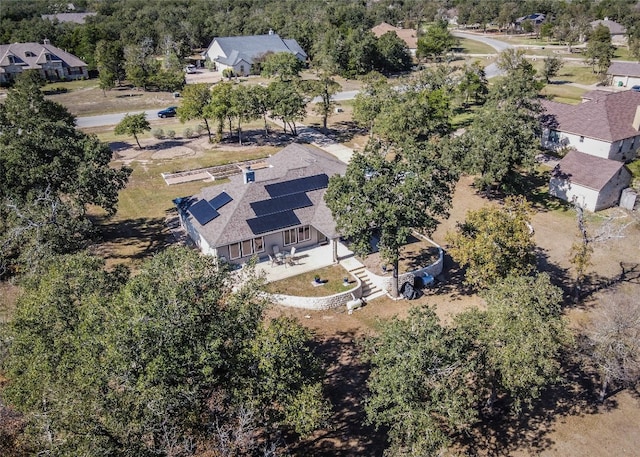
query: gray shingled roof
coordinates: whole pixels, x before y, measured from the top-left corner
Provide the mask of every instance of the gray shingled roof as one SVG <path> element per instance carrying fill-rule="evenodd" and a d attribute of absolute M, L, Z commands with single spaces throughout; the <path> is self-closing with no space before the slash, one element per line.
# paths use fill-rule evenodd
<path fill-rule="evenodd" d="M 98 14 L 94 12 L 87 12 L 83 13 L 68 13 L 46 14 L 41 15 L 42 19 L 49 20 L 53 22 L 56 20 L 61 23 L 67 22 L 79 24 L 84 24 L 87 17 L 94 16 Z"/>
<path fill-rule="evenodd" d="M 575 105 L 571 105 L 544 100 L 542 104 L 546 112 L 546 122 L 556 124 L 552 128 L 556 130 L 605 141 L 612 142 L 634 137 L 640 134 L 632 125 L 636 112 L 640 104 L 640 93 L 632 91 L 612 92 L 599 91 L 599 95 L 594 93 L 590 93 L 591 100 Z"/>
<path fill-rule="evenodd" d="M 186 211 L 185 215 L 212 247 L 223 246 L 256 237 L 246 221 L 257 216 L 251 207 L 251 203 L 271 198 L 264 185 L 277 183 L 324 173 L 330 176 L 337 174 L 344 174 L 346 168 L 345 164 L 329 154 L 312 146 L 293 143 L 266 160 L 270 167 L 255 170 L 255 183 L 244 184 L 242 175 L 233 175 L 227 184 L 205 188 L 200 193 L 193 196 L 192 203 L 203 199 L 210 200 L 224 191 L 232 197 L 232 201 L 219 209 L 219 216 L 203 226 Z M 330 238 L 338 236 L 332 216 L 324 201 L 325 188 L 306 192 L 313 205 L 305 208 L 295 209 L 294 212 L 303 225 L 311 225 Z"/>
<path fill-rule="evenodd" d="M 62 61 L 63 65 L 70 67 L 86 67 L 87 64 L 75 56 L 65 51 L 50 44 L 30 43 L 15 43 L 6 45 L 0 45 L 0 66 L 9 66 L 9 56 L 13 56 L 16 61 L 16 65 L 22 65 L 24 70 L 31 69 L 40 69 L 42 63 L 46 62 L 46 54 L 49 53 L 57 60 Z"/>
<path fill-rule="evenodd" d="M 640 77 L 640 63 L 628 62 L 613 62 L 610 66 L 607 72 L 608 75 L 621 76 L 625 76 Z"/>
<path fill-rule="evenodd" d="M 295 40 L 290 39 L 284 40 L 276 34 L 267 34 L 265 35 L 226 37 L 218 37 L 214 39 L 209 47 L 216 41 L 224 53 L 228 57 L 216 59 L 221 63 L 228 65 L 235 65 L 242 60 L 252 65 L 254 59 L 259 56 L 271 52 L 275 53 L 282 52 L 289 52 L 295 54 L 300 54 L 304 60 L 308 56 Z"/>
<path fill-rule="evenodd" d="M 553 177 L 559 179 L 567 179 L 573 183 L 598 191 L 602 190 L 606 185 L 625 165 L 621 162 L 602 158 L 572 150 L 562 159 L 552 172 Z"/>
<path fill-rule="evenodd" d="M 598 20 L 590 22 L 591 28 L 595 28 L 599 25 L 602 25 L 609 29 L 611 35 L 622 35 L 626 33 L 626 28 L 622 25 L 614 21 L 608 20 Z"/>

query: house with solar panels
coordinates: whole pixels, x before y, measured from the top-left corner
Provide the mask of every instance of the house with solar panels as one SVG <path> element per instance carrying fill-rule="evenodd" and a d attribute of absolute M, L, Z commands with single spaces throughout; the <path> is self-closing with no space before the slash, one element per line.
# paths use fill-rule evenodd
<path fill-rule="evenodd" d="M 216 70 L 221 73 L 226 69 L 230 69 L 237 75 L 246 76 L 250 74 L 254 60 L 267 54 L 285 52 L 294 54 L 300 60 L 304 62 L 307 58 L 307 54 L 294 39 L 283 39 L 271 30 L 268 34 L 251 36 L 221 37 L 214 38 L 205 52 L 204 57 L 215 65 Z"/>
<path fill-rule="evenodd" d="M 203 189 L 199 194 L 174 200 L 177 207 L 182 225 L 191 238 L 204 254 L 216 256 L 237 264 L 244 263 L 254 256 L 265 259 L 276 251 L 289 250 L 293 247 L 299 250 L 330 242 L 334 243 L 334 258 L 337 250 L 338 233 L 331 212 L 324 202 L 324 197 L 330 176 L 345 173 L 346 165 L 335 157 L 312 146 L 294 143 L 267 159 L 264 166 L 244 169 L 241 174 L 233 175 L 228 183 Z"/>

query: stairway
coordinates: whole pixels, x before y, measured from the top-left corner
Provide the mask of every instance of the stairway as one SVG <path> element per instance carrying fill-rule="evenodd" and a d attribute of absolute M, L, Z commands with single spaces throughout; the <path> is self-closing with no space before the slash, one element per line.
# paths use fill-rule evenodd
<path fill-rule="evenodd" d="M 367 273 L 367 271 L 364 266 L 361 265 L 348 272 L 355 276 L 361 281 L 362 285 L 362 297 L 371 300 L 379 297 L 386 294 L 386 292 L 373 284 Z"/>

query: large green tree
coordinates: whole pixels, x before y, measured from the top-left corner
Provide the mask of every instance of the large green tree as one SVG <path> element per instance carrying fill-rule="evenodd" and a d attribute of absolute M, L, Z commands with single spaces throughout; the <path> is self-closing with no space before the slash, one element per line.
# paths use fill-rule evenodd
<path fill-rule="evenodd" d="M 201 119 L 205 125 L 210 143 L 212 139 L 211 130 L 209 123 L 210 112 L 206 109 L 211 100 L 211 88 L 209 84 L 201 83 L 187 85 L 181 94 L 182 102 L 180 106 L 177 110 L 178 119 L 183 123 L 189 120 L 196 119 Z"/>
<path fill-rule="evenodd" d="M 467 154 L 463 164 L 465 171 L 478 175 L 475 184 L 482 188 L 503 187 L 511 183 L 521 168 L 531 168 L 535 162 L 535 156 L 538 150 L 540 123 L 538 119 L 541 108 L 537 96 L 544 83 L 536 78 L 536 72 L 531 63 L 526 60 L 522 51 L 508 50 L 499 55 L 498 66 L 507 73 L 491 87 L 487 102 L 462 138 L 466 144 Z"/>
<path fill-rule="evenodd" d="M 341 234 L 350 240 L 352 248 L 359 254 L 366 256 L 371 252 L 371 242 L 376 239 L 382 258 L 393 267 L 392 296 L 398 296 L 398 268 L 400 248 L 404 245 L 413 231 L 432 233 L 437 225 L 437 218 L 447 215 L 451 200 L 451 193 L 457 178 L 454 174 L 434 160 L 433 145 L 426 144 L 392 151 L 379 142 L 370 142 L 364 153 L 354 155 L 347 168 L 345 175 L 331 177 L 325 199 L 332 213 Z"/>
<path fill-rule="evenodd" d="M 146 113 L 145 112 L 137 114 L 126 114 L 122 120 L 115 126 L 114 133 L 117 135 L 132 135 L 137 143 L 139 149 L 143 149 L 138 139 L 138 135 L 150 130 L 152 129 L 146 117 Z"/>
<path fill-rule="evenodd" d="M 406 43 L 394 32 L 388 32 L 378 38 L 376 44 L 378 55 L 378 69 L 385 73 L 392 73 L 408 71 L 411 69 L 412 61 L 411 55 L 408 50 Z"/>
<path fill-rule="evenodd" d="M 614 54 L 615 48 L 611 43 L 611 37 L 609 29 L 602 25 L 598 25 L 589 36 L 585 53 L 586 60 L 592 67 L 594 72 L 601 74 L 606 73 L 611 63 Z"/>
<path fill-rule="evenodd" d="M 371 365 L 371 372 L 367 383 L 370 393 L 365 406 L 368 421 L 374 425 L 388 427 L 390 445 L 385 454 L 392 456 L 409 456 L 442 455 L 444 449 L 463 436 L 472 437 L 471 431 L 483 418 L 497 414 L 493 404 L 499 397 L 502 401 L 500 411 L 507 420 L 518 417 L 539 398 L 545 388 L 559 380 L 560 362 L 563 350 L 571 340 L 560 312 L 562 292 L 550 283 L 547 275 L 534 277 L 510 277 L 494 286 L 483 295 L 487 303 L 487 311 L 473 310 L 457 315 L 449 325 L 442 325 L 433 310 L 426 308 L 413 308 L 406 319 L 395 318 L 382 324 L 378 335 L 365 341 L 365 358 Z"/>
<path fill-rule="evenodd" d="M 304 62 L 297 58 L 294 54 L 287 52 L 280 52 L 267 55 L 261 65 L 261 73 L 263 76 L 270 77 L 277 76 L 280 81 L 289 81 L 298 78 L 304 66 Z"/>
<path fill-rule="evenodd" d="M 531 208 L 529 203 L 522 198 L 507 197 L 504 207 L 488 206 L 475 211 L 469 211 L 464 222 L 458 225 L 456 231 L 448 234 L 449 251 L 453 259 L 465 268 L 465 282 L 472 287 L 485 288 L 510 275 L 518 275 L 530 273 L 535 267 L 534 245 L 530 222 Z"/>
<path fill-rule="evenodd" d="M 0 109 L 0 199 L 0 270 L 17 260 L 21 263 L 34 263 L 52 253 L 71 252 L 87 243 L 92 225 L 86 215 L 87 205 L 97 205 L 111 215 L 116 211 L 119 192 L 126 184 L 131 169 L 124 167 L 118 169 L 109 167 L 112 153 L 108 146 L 92 136 L 75 129 L 75 119 L 62 105 L 46 99 L 40 90 L 39 81 L 30 75 L 24 75 L 9 92 Z"/>
<path fill-rule="evenodd" d="M 418 57 L 430 59 L 436 59 L 441 57 L 450 51 L 457 43 L 457 39 L 452 35 L 448 29 L 448 24 L 446 20 L 440 20 L 433 24 L 428 26 L 424 34 L 418 38 L 418 44 L 417 53 Z"/>
<path fill-rule="evenodd" d="M 130 277 L 124 269 L 106 272 L 101 261 L 83 254 L 53 258 L 44 274 L 31 277 L 17 305 L 15 317 L 0 335 L 6 349 L 1 365 L 10 383 L 2 393 L 8 404 L 26 415 L 31 440 L 39 451 L 55 455 L 192 455 L 196 443 L 214 454 L 230 455 L 228 439 L 243 440 L 236 455 L 254 455 L 260 446 L 277 442 L 278 430 L 289 429 L 307 435 L 325 420 L 328 404 L 322 397 L 321 368 L 309 345 L 309 333 L 290 319 L 263 320 L 266 303 L 260 291 L 261 282 L 247 267 L 242 278 L 234 277 L 212 259 L 183 248 L 172 248 L 143 263 L 135 276 Z M 242 437 L 234 436 L 232 430 L 242 429 Z"/>

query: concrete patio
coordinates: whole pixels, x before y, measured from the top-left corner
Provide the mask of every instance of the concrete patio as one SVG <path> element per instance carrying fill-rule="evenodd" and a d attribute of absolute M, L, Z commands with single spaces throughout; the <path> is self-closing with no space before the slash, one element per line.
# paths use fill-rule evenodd
<path fill-rule="evenodd" d="M 332 265 L 334 264 L 333 259 L 333 248 L 330 242 L 327 245 L 296 251 L 295 256 L 296 260 L 294 265 L 282 264 L 274 264 L 268 259 L 262 261 L 257 264 L 256 269 L 258 273 L 263 272 L 268 282 L 276 281 Z M 353 254 L 347 247 L 338 242 L 338 253 L 339 263 L 350 270 L 349 266 L 354 262 L 360 263 L 353 256 Z"/>

